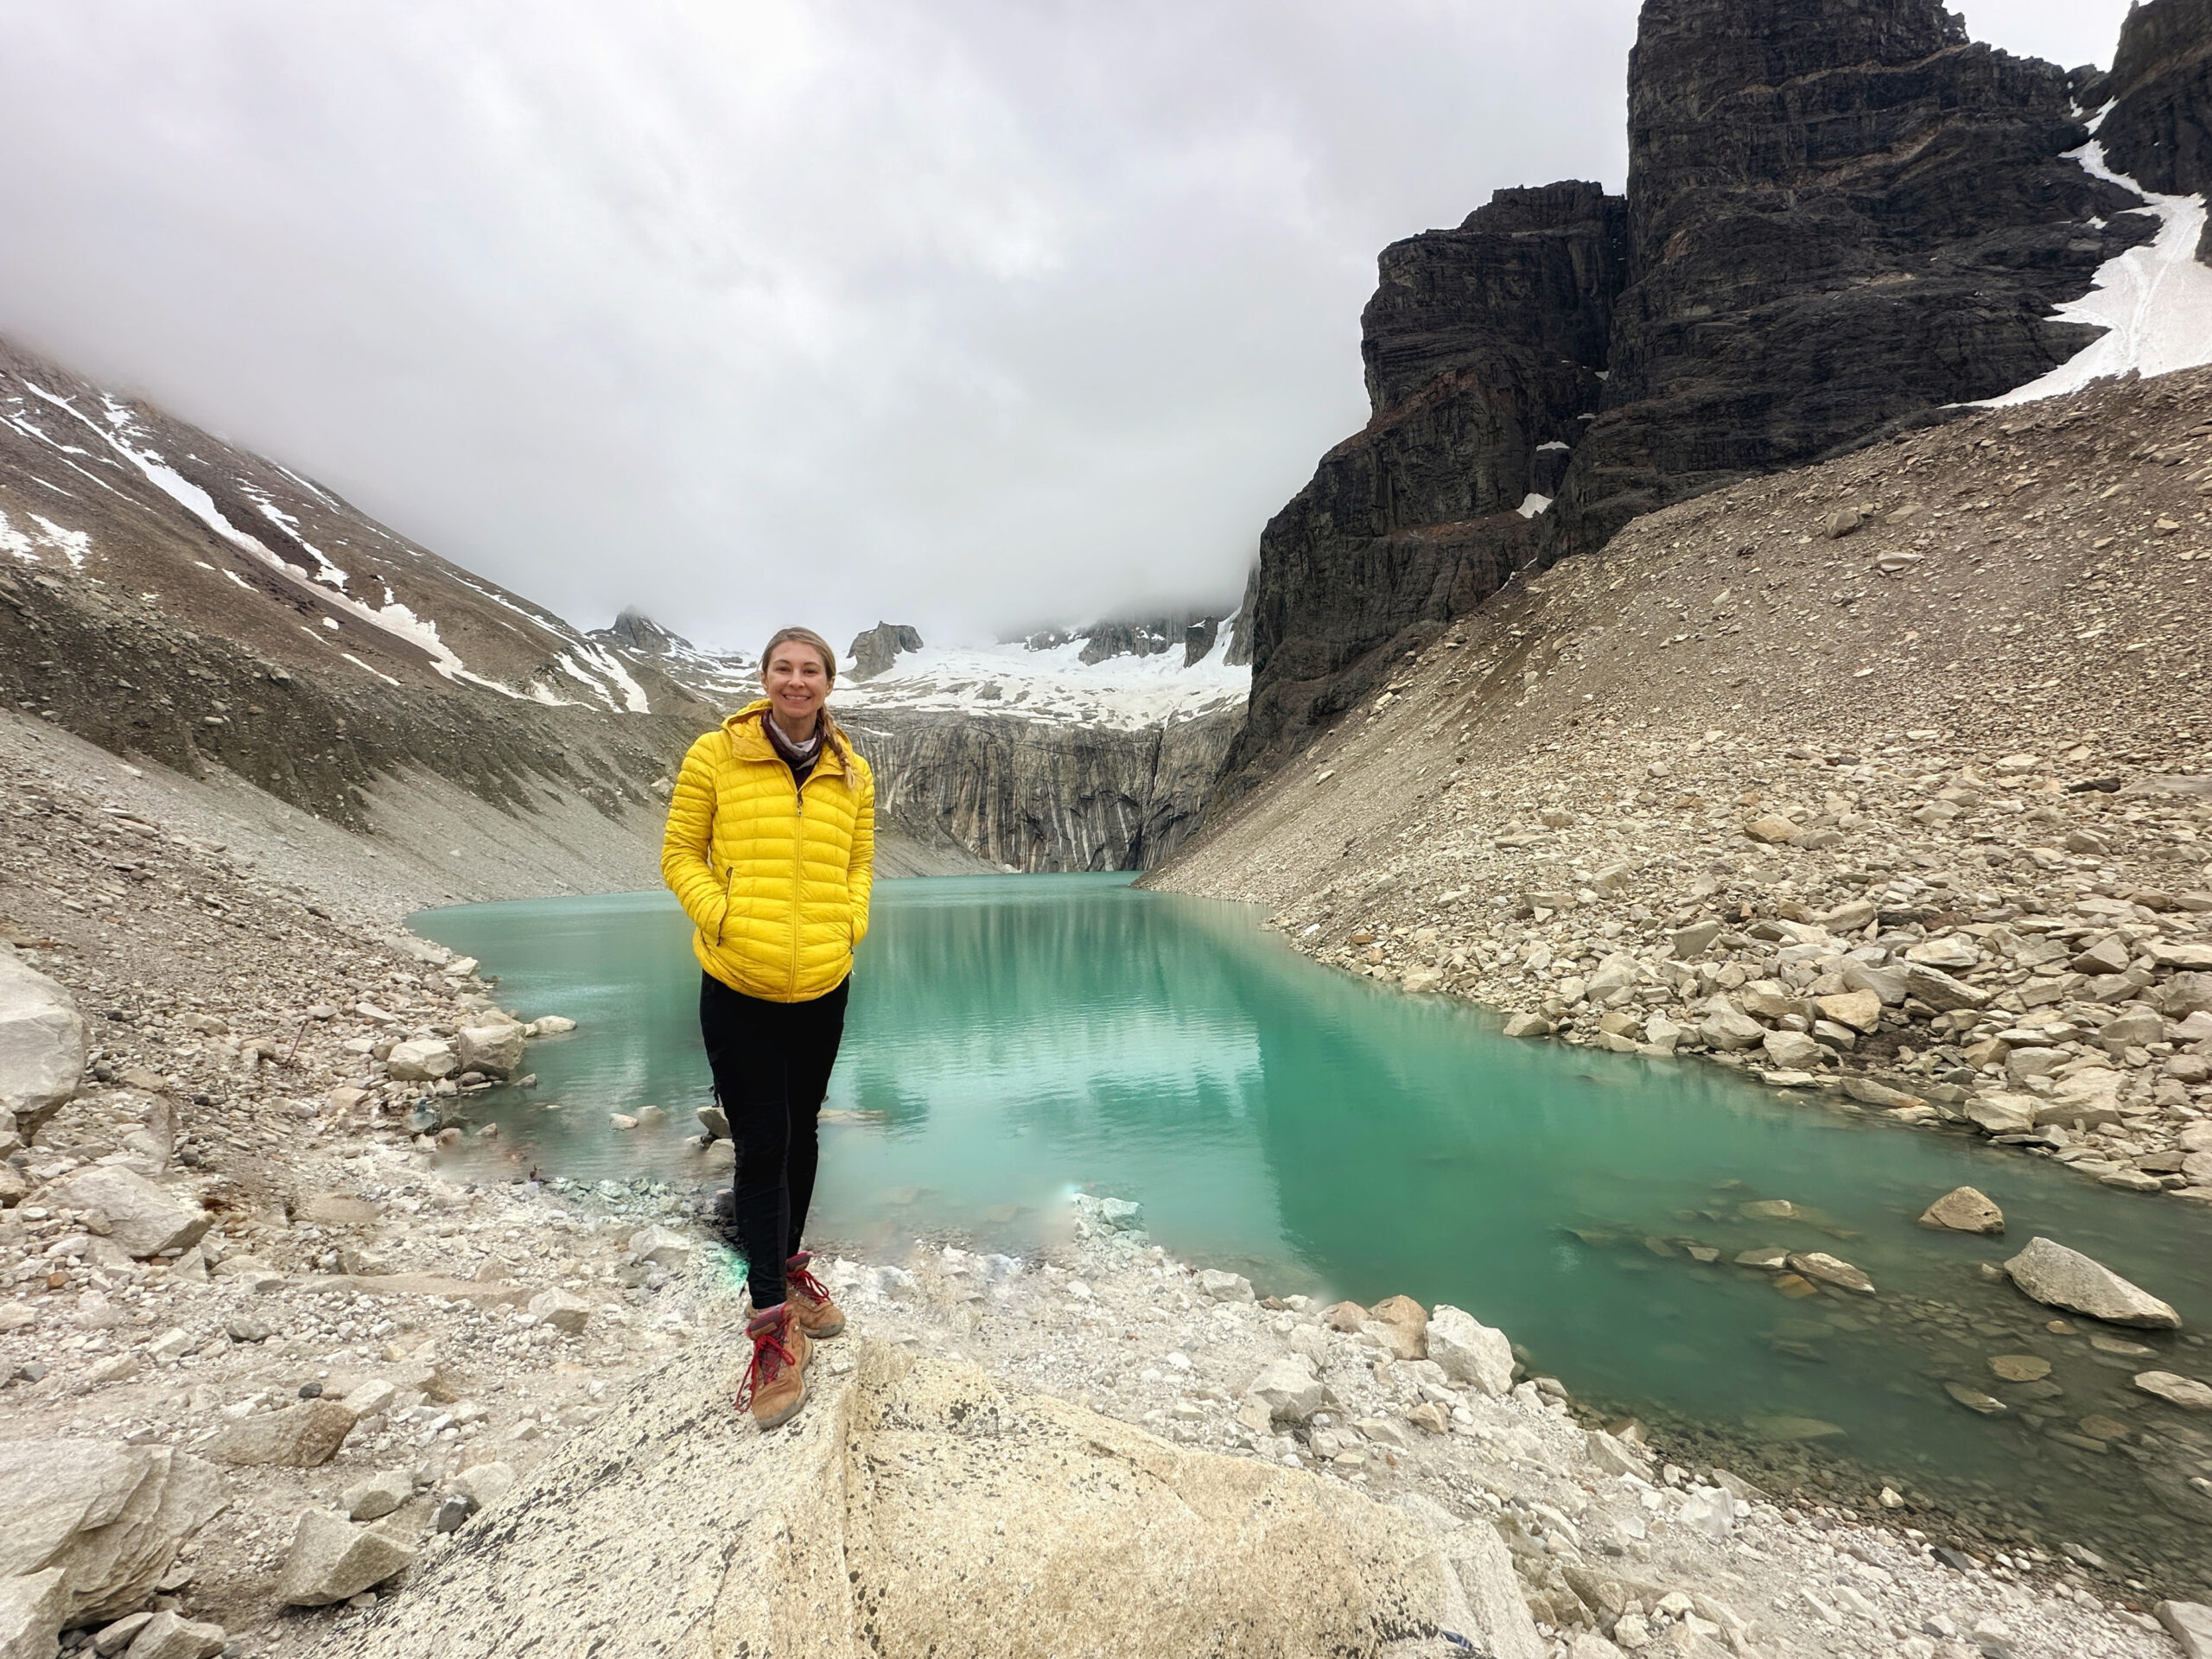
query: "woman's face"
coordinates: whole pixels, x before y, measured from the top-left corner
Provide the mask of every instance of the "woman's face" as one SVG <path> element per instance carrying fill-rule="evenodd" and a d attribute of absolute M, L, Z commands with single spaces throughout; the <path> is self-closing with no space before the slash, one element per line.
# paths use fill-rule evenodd
<path fill-rule="evenodd" d="M 830 684 L 826 665 L 817 650 L 802 641 L 786 640 L 774 646 L 762 669 L 763 684 L 772 708 L 787 728 L 807 729 L 826 700 Z"/>

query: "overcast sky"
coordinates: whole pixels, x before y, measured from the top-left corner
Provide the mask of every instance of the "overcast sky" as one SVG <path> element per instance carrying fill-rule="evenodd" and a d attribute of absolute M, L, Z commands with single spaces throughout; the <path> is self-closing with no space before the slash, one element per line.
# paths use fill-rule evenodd
<path fill-rule="evenodd" d="M 632 603 L 702 642 L 744 645 L 789 619 L 842 636 L 882 616 L 944 639 L 1237 594 L 1263 523 L 1364 417 L 1357 322 L 1385 242 L 1461 219 L 1497 187 L 1576 176 L 1624 182 L 1623 82 L 1635 0 L 537 0 L 531 5 L 447 0 L 0 0 L 0 328 L 321 479 L 397 529 L 590 626 Z M 1964 9 L 1976 38 L 2067 64 L 2108 60 L 2126 0 L 1978 0 Z"/>

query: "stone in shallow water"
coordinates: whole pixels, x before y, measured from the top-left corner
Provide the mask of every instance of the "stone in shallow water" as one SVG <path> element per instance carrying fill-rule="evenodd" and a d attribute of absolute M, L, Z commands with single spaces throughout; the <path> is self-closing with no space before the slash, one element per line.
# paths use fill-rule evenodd
<path fill-rule="evenodd" d="M 1842 1437 L 1848 1432 L 1839 1426 L 1813 1418 L 1792 1415 L 1757 1415 L 1746 1419 L 1747 1425 L 1762 1438 L 1774 1441 L 1794 1442 Z"/>
<path fill-rule="evenodd" d="M 2004 1414 L 2008 1409 L 2005 1403 L 1986 1394 L 1959 1383 L 1953 1382 L 1945 1385 L 1947 1394 L 1962 1406 L 1984 1415 Z"/>
<path fill-rule="evenodd" d="M 1935 1201 L 1920 1217 L 1920 1224 L 1929 1228 L 1988 1235 L 2002 1234 L 2005 1226 L 2000 1207 L 1973 1186 L 1960 1186 Z"/>
<path fill-rule="evenodd" d="M 1780 1247 L 1766 1247 L 1742 1252 L 1734 1258 L 1737 1265 L 1762 1270 L 1779 1272 L 1788 1265 L 1789 1251 Z"/>
<path fill-rule="evenodd" d="M 1805 1277 L 1862 1294 L 1873 1295 L 1876 1287 L 1871 1279 L 1857 1267 L 1824 1252 L 1792 1254 L 1789 1259 L 1790 1267 Z"/>
<path fill-rule="evenodd" d="M 2132 1432 L 2126 1425 L 2113 1419 L 2099 1414 L 2093 1414 L 2080 1420 L 2079 1427 L 2085 1435 L 2099 1440 L 2122 1440 L 2130 1437 Z"/>
<path fill-rule="evenodd" d="M 2051 1369 L 2050 1362 L 2039 1357 L 2029 1355 L 2009 1354 L 1992 1357 L 1987 1363 L 1993 1373 L 2004 1381 L 2013 1382 L 2028 1382 L 2040 1380 L 2049 1376 Z"/>
<path fill-rule="evenodd" d="M 2033 1300 L 2116 1324 L 2158 1328 L 2179 1328 L 2181 1319 L 2169 1304 L 2148 1294 L 2088 1256 L 2037 1236 L 2019 1255 L 2003 1264 L 2016 1285 Z"/>
<path fill-rule="evenodd" d="M 2121 1357 L 2137 1357 L 2148 1356 L 2157 1351 L 2147 1345 L 2101 1335 L 2093 1335 L 2090 1339 L 2091 1346 L 2098 1351 Z"/>
<path fill-rule="evenodd" d="M 1818 1295 L 1817 1287 L 1807 1279 L 1796 1273 L 1784 1273 L 1774 1281 L 1776 1288 L 1783 1294 L 1794 1299 L 1801 1299 Z"/>
<path fill-rule="evenodd" d="M 2212 1411 L 2212 1388 L 2197 1380 L 2170 1372 L 2153 1370 L 2137 1375 L 2133 1381 L 2138 1389 L 2190 1411 Z"/>

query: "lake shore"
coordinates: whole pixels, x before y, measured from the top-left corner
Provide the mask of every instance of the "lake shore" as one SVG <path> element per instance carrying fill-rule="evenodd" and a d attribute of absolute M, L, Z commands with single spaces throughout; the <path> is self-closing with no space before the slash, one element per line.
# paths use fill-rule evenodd
<path fill-rule="evenodd" d="M 216 1512 L 149 1583 L 141 1606 L 222 1625 L 242 1654 L 315 1652 L 349 1618 L 405 1619 L 407 1588 L 336 1613 L 277 1606 L 302 1510 L 365 1515 L 428 1566 L 443 1534 L 527 1483 L 672 1357 L 711 1344 L 735 1376 L 741 1306 L 684 1192 L 452 1182 L 404 1119 L 425 1086 L 391 1077 L 374 1045 L 481 1025 L 500 1013 L 490 988 L 435 949 L 332 919 L 191 837 L 112 812 L 66 779 L 16 778 L 5 825 L 5 914 L 20 957 L 62 982 L 95 1022 L 93 1077 L 24 1150 L 22 1192 L 0 1221 L 7 1312 L 0 1350 L 8 1437 L 73 1457 L 92 1442 L 217 1458 Z M 1175 1263 L 1099 1205 L 1083 1205 L 1062 1244 L 1016 1262 L 935 1245 L 829 1266 L 862 1336 L 930 1354 L 957 1353 L 1014 1382 L 1224 1456 L 1257 1457 L 1497 1528 L 1546 1654 L 1605 1640 L 1762 1653 L 1963 1653 L 1995 1640 L 2022 1655 L 2164 1653 L 2145 1596 L 2059 1555 L 1938 1559 L 1938 1538 L 1725 1486 L 1710 1465 L 1672 1471 L 1628 1439 L 1593 1438 L 1556 1387 L 1523 1377 L 1499 1393 L 1414 1355 L 1410 1325 L 1292 1303 L 1262 1307 L 1235 1280 Z M 72 1179 L 121 1167 L 213 1224 L 171 1254 L 133 1255 L 108 1217 L 59 1204 Z M 1279 1362 L 1309 1370 L 1320 1400 L 1255 1416 L 1252 1385 Z M 123 863 L 132 885 L 128 926 L 102 925 L 88 898 Z M 315 1461 L 309 1417 L 327 1433 L 343 1419 L 338 1443 Z"/>

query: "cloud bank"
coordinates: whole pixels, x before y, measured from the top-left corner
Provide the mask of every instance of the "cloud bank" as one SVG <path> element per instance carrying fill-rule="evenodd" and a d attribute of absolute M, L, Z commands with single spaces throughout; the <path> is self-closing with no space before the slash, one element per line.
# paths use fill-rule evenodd
<path fill-rule="evenodd" d="M 1265 519 L 1303 482 L 1316 455 L 1364 420 L 1357 323 L 1383 243 L 1463 216 L 1502 185 L 1624 176 L 1622 90 L 1634 0 L 1158 1 L 876 0 L 543 0 L 531 6 L 346 0 L 307 9 L 259 0 L 11 0 L 0 79 L 0 327 L 320 478 L 408 534 L 589 626 L 633 603 L 699 640 L 741 645 L 794 618 L 838 634 L 887 616 L 948 639 L 1236 595 Z M 1978 38 L 2062 61 L 2107 60 L 2126 0 L 1988 0 L 1966 9 Z"/>

